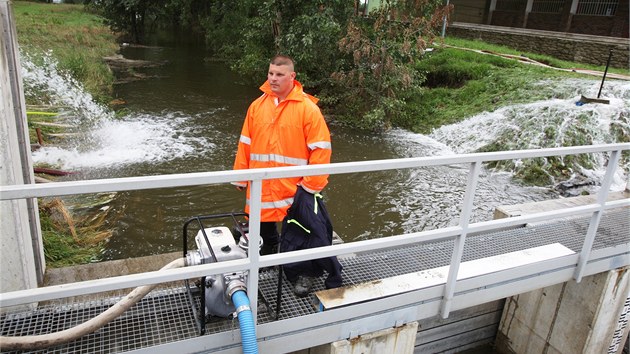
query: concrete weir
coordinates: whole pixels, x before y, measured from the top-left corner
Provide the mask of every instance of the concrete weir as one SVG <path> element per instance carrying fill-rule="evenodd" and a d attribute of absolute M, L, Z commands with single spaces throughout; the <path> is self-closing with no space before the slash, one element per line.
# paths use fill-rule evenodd
<path fill-rule="evenodd" d="M 515 353 L 553 352 L 558 353 L 621 353 L 630 331 L 630 267 L 627 266 L 585 277 L 580 283 L 573 281 L 542 288 L 526 293 L 510 297 L 506 301 L 497 335 L 496 346 L 500 352 Z M 593 195 L 543 202 L 497 208 L 495 217 L 509 217 L 564 207 L 581 205 L 595 202 Z M 609 200 L 629 197 L 627 191 L 609 195 Z"/>

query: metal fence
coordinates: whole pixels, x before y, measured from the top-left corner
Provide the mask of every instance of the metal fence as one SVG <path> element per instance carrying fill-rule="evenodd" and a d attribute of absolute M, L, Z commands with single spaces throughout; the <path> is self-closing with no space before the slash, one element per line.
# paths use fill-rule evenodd
<path fill-rule="evenodd" d="M 565 2 L 564 0 L 533 0 L 531 12 L 538 13 L 546 13 L 557 14 L 561 13 L 561 11 Z"/>
<path fill-rule="evenodd" d="M 608 16 L 614 16 L 617 10 L 619 0 L 580 0 L 578 3 L 576 14 L 583 15 Z"/>
<path fill-rule="evenodd" d="M 462 202 L 458 225 L 439 229 L 265 256 L 250 251 L 249 258 L 161 271 L 129 275 L 84 282 L 11 292 L 0 294 L 0 307 L 7 307 L 75 296 L 202 277 L 208 274 L 220 274 L 242 270 L 249 270 L 248 293 L 256 319 L 259 288 L 259 268 L 299 261 L 407 246 L 432 241 L 451 240 L 454 245 L 446 282 L 419 297 L 417 293 L 410 293 L 306 316 L 257 325 L 256 331 L 259 338 L 267 338 L 263 344 L 266 350 L 301 348 L 351 337 L 357 325 L 363 330 L 376 330 L 439 314 L 446 318 L 451 310 L 464 307 L 478 301 L 490 301 L 515 291 L 527 291 L 533 289 L 530 280 L 523 280 L 517 285 L 505 283 L 507 279 L 520 279 L 526 276 L 540 276 L 544 278 L 537 286 L 552 281 L 581 280 L 583 276 L 596 273 L 614 263 L 610 260 L 620 258 L 615 264 L 626 263 L 627 250 L 620 256 L 602 255 L 602 262 L 594 261 L 591 254 L 596 231 L 604 211 L 614 208 L 630 206 L 630 198 L 607 202 L 608 194 L 624 151 L 630 150 L 630 143 L 616 144 L 423 157 L 277 168 L 180 174 L 52 183 L 48 184 L 0 186 L 0 200 L 8 200 L 93 193 L 229 183 L 235 181 L 251 180 L 250 229 L 250 242 L 256 245 L 259 241 L 262 181 L 266 179 L 327 174 L 364 173 L 387 170 L 421 168 L 444 165 L 469 165 L 469 170 L 466 191 Z M 579 154 L 606 154 L 608 162 L 596 203 L 510 218 L 470 223 L 477 183 L 483 164 L 495 161 L 574 155 Z M 468 287 L 493 287 L 492 291 L 470 297 L 462 296 L 455 299 L 456 285 L 459 293 L 462 288 L 457 276 L 467 235 L 524 225 L 528 223 L 554 220 L 581 215 L 590 218 L 588 230 L 580 253 L 523 270 L 505 273 L 502 277 L 487 277 L 469 282 Z M 175 349 L 182 351 L 196 351 L 210 348 L 207 341 L 214 341 L 215 349 L 223 347 L 223 352 L 237 352 L 239 342 L 232 334 L 219 334 L 188 340 L 175 346 L 162 346 L 150 349 L 151 353 L 168 352 Z M 307 329 L 311 335 L 307 339 L 298 335 Z M 496 283 L 498 278 L 503 279 L 504 285 Z"/>
<path fill-rule="evenodd" d="M 531 12 L 538 13 L 554 13 L 559 14 L 567 1 L 561 0 L 534 0 L 530 2 L 526 0 L 496 0 L 495 10 L 499 11 L 514 12 L 521 12 L 531 5 Z M 618 0 L 578 0 L 576 9 L 574 9 L 576 14 L 581 15 L 608 16 L 615 16 L 619 2 Z"/>

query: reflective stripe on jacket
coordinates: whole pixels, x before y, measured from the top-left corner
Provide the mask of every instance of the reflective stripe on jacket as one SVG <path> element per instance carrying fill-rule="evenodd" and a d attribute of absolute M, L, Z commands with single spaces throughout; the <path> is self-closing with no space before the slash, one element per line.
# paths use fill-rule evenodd
<path fill-rule="evenodd" d="M 331 153 L 331 142 L 328 127 L 316 103 L 318 99 L 305 93 L 300 83 L 294 79 L 294 87 L 284 101 L 278 103 L 277 97 L 273 95 L 268 80 L 259 88 L 265 93 L 253 102 L 248 109 L 238 145 L 238 149 L 234 164 L 234 169 L 242 169 L 308 165 L 330 163 Z M 264 180 L 262 188 L 262 210 L 261 221 L 281 221 L 292 202 L 298 184 L 310 192 L 319 192 L 327 185 L 328 175 L 322 175 L 269 180 Z M 248 186 L 245 212 L 249 214 L 250 191 Z M 246 182 L 235 183 L 244 187 Z"/>

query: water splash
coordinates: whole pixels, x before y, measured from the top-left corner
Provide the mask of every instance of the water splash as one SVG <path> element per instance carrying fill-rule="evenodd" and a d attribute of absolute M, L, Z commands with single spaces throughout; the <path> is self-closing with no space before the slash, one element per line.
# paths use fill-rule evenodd
<path fill-rule="evenodd" d="M 84 145 L 68 147 L 45 147 L 33 152 L 33 160 L 37 162 L 60 166 L 64 169 L 72 169 L 120 167 L 127 164 L 148 163 L 156 163 L 203 153 L 215 146 L 204 138 L 192 135 L 187 121 L 193 117 L 177 112 L 165 112 L 160 115 L 144 113 L 128 115 L 118 120 L 104 120 L 95 128 L 90 131 L 92 143 L 89 147 Z"/>
<path fill-rule="evenodd" d="M 188 120 L 196 118 L 180 112 L 163 112 L 159 114 L 133 113 L 116 119 L 114 112 L 96 103 L 78 82 L 58 69 L 56 61 L 48 54 L 43 56 L 41 64 L 35 64 L 27 54 L 22 54 L 22 72 L 25 96 L 37 96 L 40 103 L 45 96 L 44 103 L 62 108 L 61 116 L 64 123 L 75 124 L 78 128 L 77 136 L 60 142 L 55 146 L 44 146 L 32 154 L 33 161 L 37 164 L 45 164 L 71 170 L 119 167 L 130 164 L 147 163 L 151 164 L 204 153 L 216 146 L 203 137 L 199 137 L 191 130 Z"/>
<path fill-rule="evenodd" d="M 606 83 L 602 98 L 610 99 L 610 104 L 586 104 L 580 107 L 575 104 L 582 94 L 588 97 L 596 97 L 600 82 L 592 80 L 541 81 L 541 84 L 552 99 L 527 104 L 515 105 L 476 115 L 458 123 L 437 129 L 428 135 L 416 134 L 400 129 L 395 129 L 387 133 L 385 140 L 395 142 L 393 147 L 399 157 L 441 156 L 455 154 L 474 153 L 495 147 L 499 150 L 515 150 L 623 142 L 630 140 L 630 99 L 630 83 L 617 81 Z M 357 178 L 364 178 L 358 182 L 372 187 L 379 192 L 368 202 L 361 206 L 361 210 L 372 216 L 363 232 L 355 237 L 356 240 L 373 238 L 383 235 L 426 230 L 456 225 L 465 192 L 469 166 L 465 164 L 411 170 L 391 171 L 384 175 L 352 177 L 354 183 Z M 526 186 L 514 181 L 514 173 L 524 166 L 525 161 L 515 161 L 512 170 L 482 168 L 471 217 L 472 222 L 491 220 L 496 206 L 519 204 L 558 198 L 559 191 L 553 188 Z M 591 163 L 576 167 L 574 173 L 595 182 L 587 187 L 589 193 L 596 192 L 605 172 L 607 157 L 602 154 L 594 157 Z M 623 190 L 627 182 L 629 164 L 626 158 L 618 169 L 611 190 Z M 569 193 L 583 192 L 576 189 Z M 351 204 L 362 203 L 360 199 Z"/>
<path fill-rule="evenodd" d="M 499 144 L 507 150 L 513 150 L 614 143 L 619 141 L 619 135 L 630 137 L 628 119 L 630 115 L 630 83 L 617 81 L 606 84 L 607 89 L 603 91 L 603 96 L 610 100 L 610 104 L 586 104 L 582 106 L 576 106 L 576 102 L 580 99 L 580 92 L 584 92 L 585 96 L 595 97 L 599 84 L 592 80 L 565 80 L 541 83 L 545 85 L 555 85 L 558 98 L 526 104 L 508 106 L 492 112 L 484 112 L 459 123 L 438 128 L 431 133 L 430 137 L 447 145 L 456 153 L 468 153 L 478 151 L 492 144 Z M 615 133 L 610 127 L 617 125 L 622 130 Z"/>
<path fill-rule="evenodd" d="M 93 100 L 92 95 L 85 91 L 81 83 L 77 81 L 70 75 L 59 70 L 57 61 L 52 56 L 51 52 L 46 53 L 37 59 L 38 63 L 28 54 L 22 51 L 21 58 L 22 75 L 25 95 L 27 99 L 32 99 L 45 104 L 64 107 L 66 120 L 69 124 L 81 124 L 96 123 L 103 119 L 113 119 L 113 113 Z"/>
<path fill-rule="evenodd" d="M 595 80 L 542 81 L 541 85 L 554 87 L 555 99 L 505 107 L 492 112 L 484 112 L 459 123 L 438 128 L 431 133 L 430 137 L 446 145 L 455 153 L 469 153 L 483 151 L 516 150 L 616 143 L 630 140 L 630 84 L 626 81 L 612 81 L 605 84 L 602 97 L 610 100 L 609 104 L 594 103 L 581 105 L 576 105 L 582 95 L 589 97 L 596 97 L 601 83 Z M 603 154 L 594 154 L 574 159 L 566 159 L 560 156 L 559 161 L 573 177 L 580 174 L 599 183 L 604 173 L 607 157 Z M 623 161 L 615 179 L 615 185 L 625 185 L 624 177 L 628 172 L 630 163 L 626 157 Z M 511 172 L 521 172 L 532 165 L 523 164 L 523 161 L 514 161 Z M 553 163 L 546 159 L 541 159 L 543 171 L 552 168 Z"/>

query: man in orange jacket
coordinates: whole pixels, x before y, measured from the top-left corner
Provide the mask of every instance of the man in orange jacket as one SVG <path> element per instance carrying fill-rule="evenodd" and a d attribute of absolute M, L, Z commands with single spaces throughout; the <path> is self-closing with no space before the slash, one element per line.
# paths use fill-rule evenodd
<path fill-rule="evenodd" d="M 293 60 L 286 56 L 278 55 L 271 59 L 266 81 L 260 88 L 264 93 L 249 106 L 241 133 L 233 169 L 246 169 L 330 163 L 332 150 L 329 130 L 317 104 L 318 99 L 305 93 L 301 84 L 296 79 Z M 298 186 L 311 193 L 319 193 L 328 183 L 328 175 L 312 176 L 265 180 L 262 187 L 261 234 L 263 241 L 262 254 L 276 253 L 278 243 L 278 234 L 276 223 L 282 221 L 291 205 Z M 247 199 L 244 212 L 249 213 L 250 191 L 248 182 L 233 183 L 240 189 L 247 189 Z"/>

